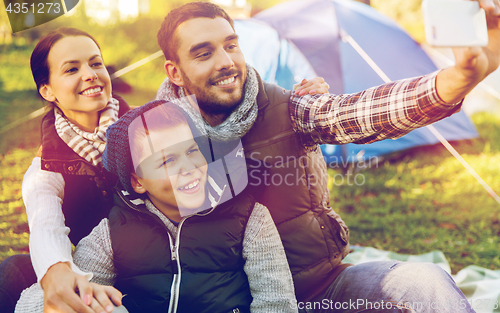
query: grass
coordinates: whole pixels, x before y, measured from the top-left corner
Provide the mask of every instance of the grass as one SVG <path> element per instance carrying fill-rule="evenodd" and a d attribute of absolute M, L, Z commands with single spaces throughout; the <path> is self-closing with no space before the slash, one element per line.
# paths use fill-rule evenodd
<path fill-rule="evenodd" d="M 345 220 L 351 231 L 351 243 L 402 253 L 418 254 L 438 250 L 442 250 L 449 260 L 454 273 L 466 266 L 473 264 L 492 269 L 500 269 L 500 206 L 459 163 L 440 144 L 430 147 L 416 148 L 400 158 L 380 164 L 375 168 L 359 172 L 358 175 L 363 175 L 365 183 L 361 186 L 334 185 L 331 178 L 331 204 Z M 485 113 L 473 115 L 473 119 L 482 138 L 471 141 L 454 142 L 454 146 L 466 160 L 494 190 L 500 190 L 500 182 L 496 178 L 500 176 L 500 132 L 497 126 L 500 122 L 500 117 Z M 329 169 L 330 177 L 342 173 Z"/>

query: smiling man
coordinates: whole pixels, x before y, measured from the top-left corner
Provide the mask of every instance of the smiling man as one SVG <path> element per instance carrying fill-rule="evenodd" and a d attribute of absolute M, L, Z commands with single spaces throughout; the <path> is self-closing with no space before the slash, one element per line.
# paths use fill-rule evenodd
<path fill-rule="evenodd" d="M 490 42 L 486 48 L 456 49 L 457 64 L 444 70 L 420 77 L 394 82 L 350 95 L 299 95 L 262 81 L 254 69 L 245 63 L 231 19 L 220 7 L 207 2 L 195 2 L 184 5 L 170 12 L 160 27 L 157 38 L 166 58 L 165 67 L 167 78 L 158 91 L 157 98 L 182 102 L 188 94 L 196 97 L 203 119 L 198 124 L 214 140 L 228 141 L 241 138 L 246 156 L 268 168 L 268 179 L 249 167 L 249 174 L 267 186 L 259 201 L 268 207 L 280 233 L 294 280 L 299 308 L 307 308 L 308 312 L 357 311 L 378 307 L 382 311 L 412 311 L 403 304 L 420 303 L 427 311 L 452 312 L 472 312 L 471 308 L 448 274 L 432 264 L 417 264 L 397 262 L 375 262 L 353 266 L 341 262 L 349 251 L 348 228 L 339 216 L 329 206 L 326 167 L 317 144 L 367 143 L 388 138 L 399 137 L 415 129 L 440 120 L 460 110 L 463 97 L 486 76 L 498 67 L 500 55 L 499 1 L 478 1 L 488 14 Z M 189 104 L 183 104 L 185 110 L 190 111 Z"/>

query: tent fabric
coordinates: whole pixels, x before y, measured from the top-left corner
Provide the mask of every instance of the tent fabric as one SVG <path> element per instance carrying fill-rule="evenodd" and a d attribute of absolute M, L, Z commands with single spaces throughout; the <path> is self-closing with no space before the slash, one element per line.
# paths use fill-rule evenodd
<path fill-rule="evenodd" d="M 452 277 L 477 313 L 487 313 L 500 312 L 500 307 L 499 303 L 500 295 L 500 270 L 491 270 L 473 265 L 465 267 Z M 417 255 L 402 254 L 389 251 L 380 250 L 370 247 L 351 246 L 354 251 L 347 255 L 344 261 L 345 263 L 358 264 L 374 261 L 383 261 L 396 260 L 410 262 L 430 262 L 436 264 L 446 271 L 451 274 L 450 266 L 444 254 L 440 251 L 436 250 L 425 254 Z"/>
<path fill-rule="evenodd" d="M 255 67 L 265 80 L 276 83 L 287 89 L 303 78 L 322 76 L 330 86 L 330 93 L 352 93 L 382 84 L 383 80 L 377 74 L 351 45 L 344 39 L 350 35 L 390 79 L 395 80 L 427 74 L 438 69 L 420 46 L 396 23 L 369 6 L 359 2 L 348 0 L 294 0 L 279 4 L 259 13 L 252 19 L 236 21 L 236 31 L 240 37 L 240 43 L 247 62 Z M 327 163 L 334 164 L 371 160 L 376 157 L 418 146 L 434 144 L 440 142 L 427 128 L 420 128 L 396 140 L 387 140 L 365 145 L 350 144 L 339 146 L 325 144 L 321 147 Z M 463 111 L 433 125 L 448 141 L 477 138 L 478 134 L 473 124 Z"/>

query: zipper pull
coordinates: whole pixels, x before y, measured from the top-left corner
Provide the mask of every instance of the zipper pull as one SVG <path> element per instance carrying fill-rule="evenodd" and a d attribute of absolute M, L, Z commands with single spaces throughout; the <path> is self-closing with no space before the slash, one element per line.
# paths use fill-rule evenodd
<path fill-rule="evenodd" d="M 176 258 L 176 248 L 175 244 L 172 248 L 171 255 L 172 253 L 171 257 L 173 261 L 174 260 L 175 262 Z"/>

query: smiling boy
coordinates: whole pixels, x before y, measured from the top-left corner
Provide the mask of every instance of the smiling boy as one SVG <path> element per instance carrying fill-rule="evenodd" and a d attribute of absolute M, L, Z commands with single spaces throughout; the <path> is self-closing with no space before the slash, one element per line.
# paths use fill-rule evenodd
<path fill-rule="evenodd" d="M 104 219 L 76 248 L 74 260 L 79 267 L 94 274 L 92 281 L 104 285 L 113 285 L 125 295 L 122 304 L 130 312 L 297 312 L 292 278 L 280 238 L 267 208 L 256 202 L 253 196 L 245 190 L 232 198 L 225 178 L 220 172 L 216 162 L 208 164 L 205 154 L 212 154 L 206 137 L 201 136 L 186 113 L 176 105 L 162 101 L 154 101 L 131 111 L 108 129 L 107 135 L 108 143 L 103 159 L 106 169 L 118 176 L 123 186 L 115 195 L 115 204 L 108 219 Z M 22 293 L 15 312 L 40 312 L 43 308 L 43 292 L 37 284 Z"/>

